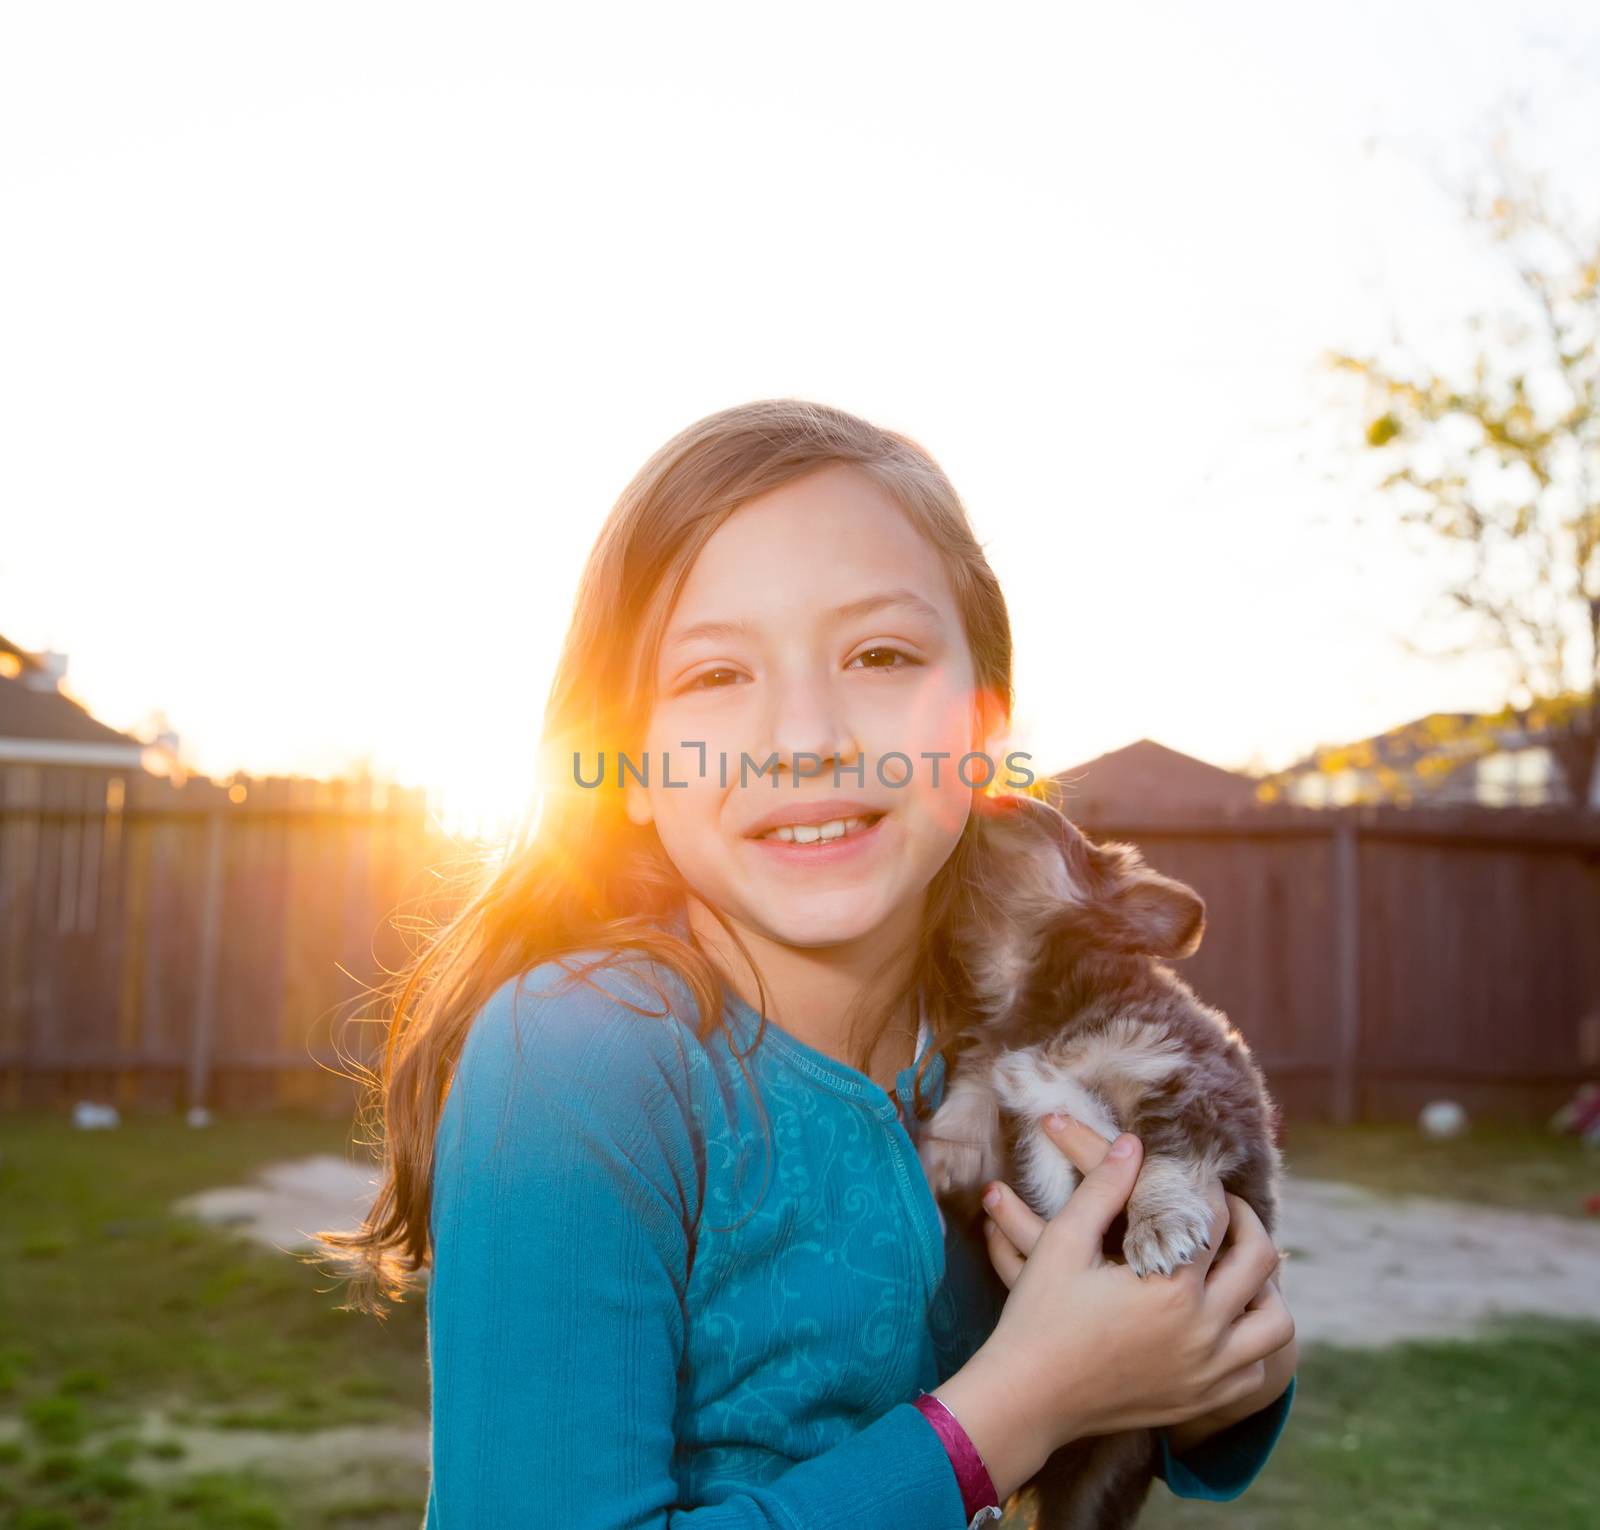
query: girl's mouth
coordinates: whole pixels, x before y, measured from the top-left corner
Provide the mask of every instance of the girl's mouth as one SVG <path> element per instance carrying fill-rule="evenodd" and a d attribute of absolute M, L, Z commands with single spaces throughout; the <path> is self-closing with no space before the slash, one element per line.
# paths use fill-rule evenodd
<path fill-rule="evenodd" d="M 776 840 L 786 844 L 808 845 L 829 843 L 864 832 L 881 820 L 884 814 L 870 814 L 862 816 L 852 816 L 809 825 L 779 825 L 756 837 L 760 840 Z"/>
<path fill-rule="evenodd" d="M 830 865 L 865 852 L 882 839 L 881 825 L 887 814 L 875 813 L 830 820 L 816 824 L 779 825 L 747 841 L 765 858 L 782 864 L 802 866 Z"/>

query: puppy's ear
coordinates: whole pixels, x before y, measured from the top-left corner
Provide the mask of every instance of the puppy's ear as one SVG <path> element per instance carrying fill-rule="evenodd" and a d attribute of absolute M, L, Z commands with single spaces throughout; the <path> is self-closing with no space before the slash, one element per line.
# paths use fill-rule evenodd
<path fill-rule="evenodd" d="M 1137 847 L 1119 842 L 1092 843 L 1063 816 L 1061 842 L 1078 903 L 1063 911 L 1063 924 L 1076 926 L 1086 938 L 1101 948 L 1171 959 L 1186 957 L 1198 949 L 1204 930 L 1206 906 L 1197 891 L 1146 866 Z"/>
<path fill-rule="evenodd" d="M 1119 949 L 1170 959 L 1186 958 L 1199 948 L 1204 931 L 1206 910 L 1204 901 L 1195 890 L 1146 866 L 1136 847 L 1108 842 L 1091 848 L 1098 860 L 1104 891 L 1099 909 Z"/>
<path fill-rule="evenodd" d="M 1092 843 L 1060 809 L 1038 798 L 1002 797 L 993 805 L 986 833 L 991 875 L 1018 911 L 1042 918 L 1045 926 L 1100 949 L 1178 959 L 1198 949 L 1204 929 L 1205 903 L 1196 891 L 1147 867 L 1137 847 L 1119 842 Z M 1044 844 L 1053 844 L 1061 858 L 1047 857 L 1050 869 L 1038 858 Z"/>

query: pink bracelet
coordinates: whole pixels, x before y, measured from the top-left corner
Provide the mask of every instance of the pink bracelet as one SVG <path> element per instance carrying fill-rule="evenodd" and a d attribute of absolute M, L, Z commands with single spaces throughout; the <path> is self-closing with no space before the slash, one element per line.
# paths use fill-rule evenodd
<path fill-rule="evenodd" d="M 978 1530 L 979 1526 L 999 1520 L 1002 1512 L 991 1476 L 977 1449 L 956 1417 L 940 1399 L 928 1392 L 921 1391 L 913 1404 L 928 1420 L 940 1438 L 953 1465 L 962 1497 L 963 1511 L 969 1522 L 968 1530 Z"/>

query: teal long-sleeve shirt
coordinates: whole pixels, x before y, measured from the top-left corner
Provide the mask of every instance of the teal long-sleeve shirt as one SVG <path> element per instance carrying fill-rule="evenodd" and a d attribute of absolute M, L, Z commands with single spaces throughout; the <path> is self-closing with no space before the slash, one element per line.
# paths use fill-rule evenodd
<path fill-rule="evenodd" d="M 427 1315 L 432 1407 L 431 1482 L 424 1530 L 489 1530 L 552 1523 L 606 1530 L 965 1530 L 960 1491 L 941 1441 L 911 1401 L 956 1371 L 992 1331 L 1006 1292 L 974 1235 L 953 1225 L 944 1232 L 911 1135 L 942 1097 L 943 1057 L 929 1059 L 920 1116 L 912 1103 L 914 1065 L 899 1075 L 893 1097 L 863 1073 L 809 1046 L 726 992 L 727 1033 L 697 1040 L 693 1000 L 670 968 L 610 966 L 579 982 L 552 961 L 499 988 L 474 1019 L 442 1113 L 435 1150 Z M 1182 1497 L 1228 1499 L 1242 1492 L 1268 1457 L 1286 1418 L 1293 1387 L 1280 1401 L 1180 1458 L 1163 1447 L 1162 1476 Z M 647 976 L 672 1000 L 666 1014 Z"/>

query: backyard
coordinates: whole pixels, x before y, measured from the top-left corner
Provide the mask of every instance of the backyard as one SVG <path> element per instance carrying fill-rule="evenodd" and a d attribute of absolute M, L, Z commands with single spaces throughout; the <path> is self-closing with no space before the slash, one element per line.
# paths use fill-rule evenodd
<path fill-rule="evenodd" d="M 214 1187 L 246 1185 L 267 1165 L 319 1155 L 348 1156 L 346 1129 L 330 1122 L 277 1117 L 221 1121 L 197 1132 L 170 1118 L 132 1118 L 114 1131 L 75 1131 L 61 1118 L 11 1117 L 0 1132 L 0 1523 L 21 1530 L 87 1525 L 139 1527 L 408 1527 L 419 1524 L 426 1485 L 426 1386 L 420 1301 L 407 1302 L 383 1322 L 339 1310 L 327 1273 L 173 1209 L 179 1199 Z M 1247 1496 L 1232 1506 L 1178 1504 L 1158 1488 L 1144 1522 L 1161 1530 L 1224 1524 L 1275 1530 L 1435 1527 L 1585 1527 L 1594 1524 L 1600 1484 L 1592 1441 L 1600 1407 L 1600 1324 L 1551 1312 L 1547 1300 L 1538 1318 L 1507 1311 L 1476 1334 L 1362 1348 L 1309 1343 L 1293 1418 L 1275 1459 Z M 1426 1144 L 1404 1129 L 1300 1129 L 1289 1142 L 1290 1169 L 1303 1179 L 1364 1185 L 1386 1196 L 1423 1194 L 1563 1218 L 1575 1239 L 1600 1238 L 1600 1223 L 1582 1221 L 1584 1199 L 1600 1190 L 1600 1156 L 1543 1133 L 1503 1131 Z M 1293 1250 L 1287 1278 L 1309 1277 L 1318 1253 Z"/>

